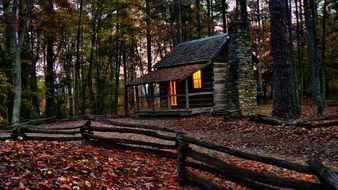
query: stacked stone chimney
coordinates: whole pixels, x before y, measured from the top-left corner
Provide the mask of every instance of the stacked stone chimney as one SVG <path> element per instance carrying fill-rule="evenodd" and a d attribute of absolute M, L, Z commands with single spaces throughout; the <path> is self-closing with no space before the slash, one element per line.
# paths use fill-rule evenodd
<path fill-rule="evenodd" d="M 229 63 L 228 77 L 226 85 L 227 92 L 226 93 L 226 110 L 240 110 L 245 113 L 255 111 L 257 104 L 257 89 L 252 66 L 252 55 L 249 26 L 249 23 L 242 20 L 236 20 L 229 23 L 229 59 L 228 63 Z"/>

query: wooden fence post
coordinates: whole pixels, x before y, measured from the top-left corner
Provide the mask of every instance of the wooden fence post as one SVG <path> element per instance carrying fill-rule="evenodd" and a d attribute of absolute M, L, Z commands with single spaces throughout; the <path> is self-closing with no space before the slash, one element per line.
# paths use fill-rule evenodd
<path fill-rule="evenodd" d="M 177 134 L 176 137 L 177 152 L 178 154 L 177 163 L 178 179 L 180 184 L 184 184 L 185 182 L 186 165 L 187 151 L 188 149 L 189 151 L 189 144 L 183 140 L 182 136 L 184 135 L 182 134 Z"/>
<path fill-rule="evenodd" d="M 86 141 L 89 141 L 90 140 L 88 136 L 85 135 L 85 133 L 93 134 L 93 131 L 91 127 L 91 120 L 89 120 L 84 124 L 86 125 L 81 126 L 80 131 L 80 132 L 82 136 L 83 137 L 84 137 Z"/>
<path fill-rule="evenodd" d="M 13 140 L 25 140 L 27 136 L 25 133 L 27 130 L 28 129 L 23 128 L 19 126 L 17 127 L 13 130 L 12 131 L 11 135 L 10 135 Z"/>

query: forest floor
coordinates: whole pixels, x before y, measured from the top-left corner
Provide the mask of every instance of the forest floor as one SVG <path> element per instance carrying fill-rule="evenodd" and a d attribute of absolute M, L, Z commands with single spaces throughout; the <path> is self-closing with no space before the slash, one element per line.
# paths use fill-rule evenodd
<path fill-rule="evenodd" d="M 286 126 L 278 126 L 263 124 L 252 122 L 247 119 L 224 121 L 223 117 L 219 116 L 212 116 L 207 114 L 189 117 L 175 118 L 151 118 L 133 117 L 116 119 L 118 121 L 132 123 L 153 125 L 168 128 L 187 133 L 187 135 L 204 140 L 243 151 L 287 160 L 304 164 L 307 159 L 311 156 L 316 156 L 325 162 L 328 166 L 338 169 L 338 126 L 309 129 L 300 127 Z M 316 106 L 307 104 L 302 107 L 302 114 L 299 119 L 312 119 L 316 117 Z M 327 107 L 326 116 L 337 116 L 338 112 L 338 106 Z M 270 115 L 272 109 L 272 105 L 260 106 L 260 113 Z"/>
<path fill-rule="evenodd" d="M 140 153 L 123 150 L 96 147 L 79 142 L 11 141 L 0 141 L 0 189 L 124 189 L 128 190 L 141 189 L 198 189 L 190 186 L 180 186 L 177 181 L 175 161 L 150 154 Z M 338 171 L 338 126 L 312 129 L 300 128 L 289 126 L 276 126 L 254 123 L 245 119 L 229 121 L 224 121 L 223 117 L 214 117 L 208 114 L 195 116 L 178 118 L 143 118 L 133 117 L 113 119 L 115 121 L 150 125 L 169 128 L 186 133 L 191 136 L 246 152 L 278 158 L 302 164 L 311 156 L 317 156 L 327 166 Z M 240 159 L 211 151 L 209 153 L 237 166 L 254 170 L 277 174 L 281 176 L 318 182 L 313 176 L 292 172 L 274 167 Z M 74 126 L 81 125 L 84 121 L 65 122 L 43 125 L 47 128 Z M 116 137 L 139 139 L 156 142 L 156 139 L 133 134 L 112 134 Z M 314 106 L 308 105 L 303 107 L 302 119 L 315 117 Z M 222 183 L 233 189 L 242 189 L 240 186 L 214 178 L 218 182 Z M 338 107 L 329 107 L 326 115 L 337 115 Z M 272 106 L 265 106 L 260 108 L 262 113 L 268 113 Z M 103 125 L 98 122 L 91 122 L 94 126 Z M 107 136 L 113 135 L 108 133 L 100 133 Z M 2 132 L 1 136 L 7 135 Z"/>

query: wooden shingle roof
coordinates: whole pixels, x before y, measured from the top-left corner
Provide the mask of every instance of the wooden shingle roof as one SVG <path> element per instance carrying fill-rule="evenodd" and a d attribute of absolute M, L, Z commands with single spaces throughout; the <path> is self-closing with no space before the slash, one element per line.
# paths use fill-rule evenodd
<path fill-rule="evenodd" d="M 151 83 L 156 83 L 168 81 L 179 80 L 185 79 L 190 76 L 195 72 L 199 70 L 204 68 L 209 65 L 209 63 L 207 64 L 192 64 L 179 66 L 171 68 L 165 68 L 152 71 L 136 79 L 129 83 L 129 85 L 137 85 Z"/>
<path fill-rule="evenodd" d="M 222 48 L 225 44 L 228 38 L 228 34 L 223 34 L 200 39 L 184 42 L 179 44 L 169 53 L 161 60 L 154 66 L 155 68 L 174 67 L 181 65 L 208 62 L 213 59 Z"/>

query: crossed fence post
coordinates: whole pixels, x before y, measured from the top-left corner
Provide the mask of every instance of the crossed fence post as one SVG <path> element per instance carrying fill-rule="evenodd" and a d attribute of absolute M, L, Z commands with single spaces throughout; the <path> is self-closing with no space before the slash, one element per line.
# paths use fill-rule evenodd
<path fill-rule="evenodd" d="M 177 164 L 178 178 L 180 184 L 184 184 L 185 183 L 186 165 L 187 152 L 190 148 L 188 143 L 183 140 L 183 138 L 184 134 L 180 133 L 179 132 L 176 136 L 176 144 L 178 156 L 177 160 Z"/>

